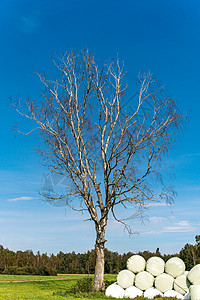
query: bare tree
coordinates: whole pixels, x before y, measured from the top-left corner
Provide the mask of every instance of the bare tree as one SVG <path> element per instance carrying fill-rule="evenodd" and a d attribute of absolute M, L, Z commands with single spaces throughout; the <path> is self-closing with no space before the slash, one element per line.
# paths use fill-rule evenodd
<path fill-rule="evenodd" d="M 142 218 L 145 209 L 151 201 L 163 201 L 172 202 L 174 195 L 173 190 L 164 184 L 166 177 L 169 173 L 169 169 L 164 166 L 163 160 L 170 146 L 174 143 L 176 134 L 182 124 L 182 116 L 178 112 L 173 100 L 166 97 L 162 88 L 154 79 L 150 73 L 141 73 L 138 78 L 139 86 L 139 91 L 137 99 L 132 107 L 131 113 L 123 109 L 125 89 L 124 82 L 124 72 L 118 60 L 116 64 L 112 62 L 106 63 L 100 68 L 95 61 L 93 54 L 87 50 L 77 54 L 70 52 L 59 58 L 54 62 L 58 71 L 58 76 L 56 80 L 47 80 L 45 76 L 37 74 L 45 87 L 42 100 L 34 101 L 27 101 L 25 106 L 18 102 L 14 104 L 15 108 L 19 113 L 27 118 L 35 121 L 37 125 L 33 130 L 39 129 L 44 146 L 40 149 L 40 153 L 43 157 L 46 165 L 51 173 L 57 173 L 66 177 L 69 184 L 65 192 L 56 196 L 46 192 L 42 195 L 47 199 L 59 200 L 65 198 L 66 204 L 77 210 L 89 212 L 89 219 L 94 222 L 96 230 L 96 265 L 93 289 L 98 290 L 104 288 L 104 253 L 105 235 L 109 212 L 113 215 L 116 221 L 123 223 L 127 230 L 131 231 L 127 220 L 138 218 Z M 127 213 L 126 219 L 122 209 Z M 148 103 L 148 110 L 144 109 Z M 121 206 L 120 210 L 115 208 Z"/>

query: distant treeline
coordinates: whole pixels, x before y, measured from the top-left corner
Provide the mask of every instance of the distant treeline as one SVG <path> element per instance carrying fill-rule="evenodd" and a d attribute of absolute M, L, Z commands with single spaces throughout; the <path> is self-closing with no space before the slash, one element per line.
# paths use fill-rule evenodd
<path fill-rule="evenodd" d="M 4 249 L 3 246 L 0 246 L 0 273 L 9 274 L 26 274 L 49 275 L 55 275 L 55 273 L 72 274 L 93 274 L 95 269 L 95 262 L 96 258 L 95 250 L 88 251 L 85 253 L 77 253 L 77 255 L 74 251 L 71 253 L 66 253 L 60 252 L 56 255 L 52 254 L 48 256 L 47 254 L 42 254 L 38 251 L 35 255 L 32 250 L 20 251 L 15 252 L 8 249 Z M 116 273 L 125 268 L 127 259 L 135 253 L 130 252 L 123 254 L 119 254 L 116 252 L 112 252 L 106 249 L 105 250 L 105 273 L 110 273 L 108 274 Z M 146 260 L 150 257 L 156 255 L 162 257 L 166 260 L 173 255 L 166 255 L 162 256 L 159 251 L 159 249 L 154 253 L 149 251 L 139 252 L 138 254 L 142 255 Z"/>
<path fill-rule="evenodd" d="M 4 249 L 4 247 L 0 245 L 0 273 L 7 274 L 24 274 L 47 275 L 56 275 L 57 273 L 70 274 L 93 274 L 95 267 L 95 250 L 88 251 L 85 253 L 66 253 L 60 252 L 56 255 L 52 254 L 48 256 L 47 254 L 42 254 L 38 251 L 35 255 L 32 250 L 20 251 L 15 252 L 8 249 Z M 194 245 L 186 244 L 180 252 L 172 255 L 161 254 L 158 247 L 155 252 L 145 251 L 136 253 L 146 258 L 145 260 L 153 256 L 158 256 L 162 258 L 166 261 L 173 256 L 178 256 L 185 262 L 187 270 L 191 269 L 195 264 L 200 263 L 200 236 L 195 236 L 196 244 Z M 118 254 L 117 252 L 113 252 L 106 249 L 105 252 L 105 273 L 113 274 L 117 273 L 121 270 L 126 268 L 127 259 L 135 253 L 131 252 L 124 254 Z"/>

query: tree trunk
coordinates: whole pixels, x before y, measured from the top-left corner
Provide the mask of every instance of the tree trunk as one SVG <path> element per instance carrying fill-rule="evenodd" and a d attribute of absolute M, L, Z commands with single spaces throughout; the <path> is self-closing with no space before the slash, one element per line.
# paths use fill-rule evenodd
<path fill-rule="evenodd" d="M 106 241 L 105 239 L 105 235 L 106 221 L 103 227 L 97 224 L 96 227 L 96 231 L 97 235 L 95 247 L 96 251 L 96 262 L 94 278 L 93 290 L 95 291 L 99 291 L 100 290 L 105 289 L 104 276 L 104 245 Z"/>

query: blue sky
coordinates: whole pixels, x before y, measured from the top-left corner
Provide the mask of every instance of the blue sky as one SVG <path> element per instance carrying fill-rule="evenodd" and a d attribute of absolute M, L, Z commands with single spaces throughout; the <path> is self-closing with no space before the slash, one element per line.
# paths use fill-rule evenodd
<path fill-rule="evenodd" d="M 52 60 L 56 55 L 71 49 L 79 50 L 86 47 L 92 50 L 100 62 L 108 58 L 115 59 L 118 53 L 120 59 L 124 60 L 128 85 L 128 96 L 135 92 L 135 82 L 139 71 L 150 70 L 167 88 L 168 92 L 176 101 L 182 112 L 190 116 L 189 122 L 170 153 L 168 159 L 174 166 L 176 178 L 174 185 L 178 195 L 173 206 L 161 205 L 149 207 L 148 215 L 149 219 L 144 225 L 137 221 L 131 225 L 139 234 L 130 238 L 123 230 L 120 225 L 111 220 L 108 225 L 106 248 L 120 252 L 150 250 L 154 251 L 158 246 L 162 253 L 177 253 L 187 243 L 194 243 L 195 234 L 200 234 L 200 128 L 199 124 L 200 100 L 200 55 L 200 1 L 158 0 L 125 1 L 62 0 L 1 0 L 0 5 L 0 69 L 1 115 L 0 180 L 1 184 L 0 195 L 0 244 L 13 250 L 31 250 L 51 253 L 75 251 L 84 252 L 93 248 L 95 237 L 93 224 L 82 221 L 87 218 L 63 207 L 55 207 L 43 202 L 38 194 L 47 170 L 39 164 L 39 158 L 34 150 L 37 139 L 36 135 L 28 136 L 14 135 L 11 130 L 17 122 L 24 131 L 32 126 L 11 109 L 9 98 L 20 96 L 24 101 L 27 97 L 38 98 L 42 87 L 33 72 L 45 73 L 52 78 L 54 74 Z"/>

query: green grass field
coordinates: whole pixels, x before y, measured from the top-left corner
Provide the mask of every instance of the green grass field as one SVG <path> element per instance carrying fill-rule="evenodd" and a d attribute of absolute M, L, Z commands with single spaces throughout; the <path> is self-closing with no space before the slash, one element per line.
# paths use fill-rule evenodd
<path fill-rule="evenodd" d="M 77 280 L 88 275 L 69 275 L 47 276 L 48 277 L 42 276 L 14 275 L 0 275 L 0 299 L 8 300 L 13 300 L 18 299 L 22 300 L 29 299 L 38 299 L 36 300 L 43 299 L 55 299 L 53 300 L 60 299 L 76 299 L 72 296 L 60 296 L 60 294 L 64 293 L 66 290 L 68 288 L 75 284 L 76 284 Z M 116 276 L 111 275 L 107 275 L 106 278 L 109 279 L 116 278 Z M 83 300 L 88 298 L 80 297 Z"/>
<path fill-rule="evenodd" d="M 53 300 L 67 299 L 71 300 L 74 299 L 78 299 L 85 300 L 89 298 L 92 299 L 110 299 L 102 294 L 88 295 L 87 297 L 83 295 L 76 296 L 70 295 L 65 295 L 65 291 L 70 287 L 76 284 L 77 280 L 81 278 L 88 276 L 86 275 L 69 275 L 47 276 L 39 276 L 17 275 L 0 275 L 0 299 L 5 300 L 24 300 L 28 299 L 31 300 L 38 299 L 36 300 L 44 299 Z M 105 275 L 105 279 L 112 280 L 116 278 L 116 275 Z M 161 299 L 165 300 L 169 299 L 171 300 L 176 298 L 163 298 Z M 138 300 L 145 299 L 140 297 L 139 297 Z M 161 298 L 157 298 L 160 300 Z"/>

